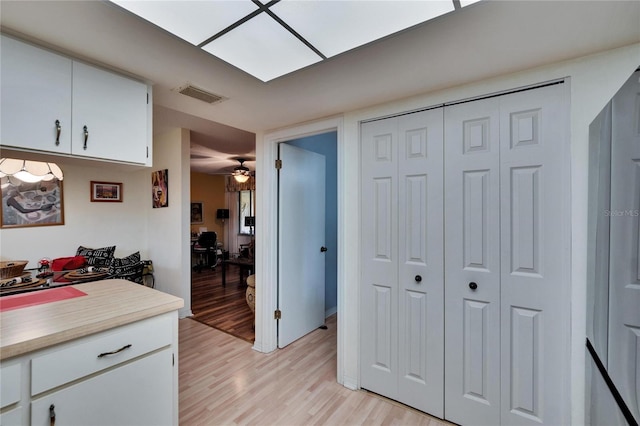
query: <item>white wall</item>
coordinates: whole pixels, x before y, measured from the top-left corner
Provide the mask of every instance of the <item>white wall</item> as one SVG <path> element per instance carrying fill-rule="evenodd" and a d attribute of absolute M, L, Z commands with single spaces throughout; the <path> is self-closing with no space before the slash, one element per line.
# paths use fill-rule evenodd
<path fill-rule="evenodd" d="M 154 135 L 153 167 L 147 173 L 149 194 L 146 198 L 149 207 L 147 216 L 149 253 L 154 263 L 156 289 L 183 298 L 184 306 L 179 313 L 180 318 L 191 315 L 190 238 L 190 167 L 189 162 L 190 134 L 188 130 L 176 128 L 159 135 Z M 160 208 L 151 208 L 150 190 L 151 184 L 151 172 L 168 168 L 168 190 L 169 198 L 168 207 Z"/>
<path fill-rule="evenodd" d="M 640 43 L 630 46 L 570 61 L 555 64 L 418 96 L 345 114 L 343 133 L 338 143 L 339 171 L 339 225 L 338 342 L 338 381 L 351 389 L 359 386 L 359 324 L 360 250 L 359 218 L 362 214 L 359 201 L 360 175 L 359 125 L 361 121 L 454 101 L 503 91 L 568 77 L 571 90 L 571 198 L 572 228 L 566 232 L 571 234 L 571 275 L 564 290 L 569 293 L 571 302 L 571 330 L 566 331 L 571 340 L 571 359 L 566 363 L 571 376 L 567 386 L 570 390 L 572 424 L 584 424 L 585 404 L 585 372 L 586 300 L 588 176 L 588 127 L 597 114 L 640 63 Z M 275 236 L 270 234 L 275 228 L 275 214 L 271 203 L 259 201 L 272 199 L 276 196 L 271 151 L 275 140 L 285 134 L 293 135 L 308 127 L 309 123 L 275 131 L 260 138 L 257 149 L 259 177 L 257 215 L 266 222 L 261 225 L 262 233 L 258 236 L 256 253 L 266 253 L 271 247 L 269 241 Z M 257 264 L 256 283 L 265 283 L 257 294 L 256 313 L 256 350 L 273 350 L 275 334 L 269 314 L 275 307 L 268 304 L 274 300 L 275 284 L 272 271 Z"/>
<path fill-rule="evenodd" d="M 75 255 L 79 245 L 93 248 L 116 245 L 116 256 L 122 257 L 139 250 L 143 259 L 148 258 L 146 208 L 151 204 L 143 202 L 149 198 L 144 174 L 140 168 L 129 170 L 98 162 L 75 163 L 63 158 L 52 158 L 62 169 L 64 174 L 63 187 L 63 196 L 65 224 L 60 226 L 42 226 L 26 228 L 6 228 L 0 230 L 0 257 L 4 260 L 29 260 L 28 268 L 37 267 L 38 260 L 44 257 L 55 258 Z M 92 181 L 123 182 L 123 203 L 90 202 L 90 182 Z"/>

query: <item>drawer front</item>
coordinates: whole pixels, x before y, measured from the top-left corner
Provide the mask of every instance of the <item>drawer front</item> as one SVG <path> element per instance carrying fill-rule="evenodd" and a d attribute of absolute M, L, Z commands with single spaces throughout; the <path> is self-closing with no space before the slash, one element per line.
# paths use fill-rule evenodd
<path fill-rule="evenodd" d="M 37 395 L 43 392 L 111 367 L 140 356 L 152 351 L 172 344 L 174 318 L 170 313 L 144 320 L 80 339 L 33 357 L 32 361 L 31 390 L 31 395 Z"/>
<path fill-rule="evenodd" d="M 0 366 L 0 408 L 6 407 L 19 401 L 21 393 L 21 363 L 12 363 L 14 364 Z"/>

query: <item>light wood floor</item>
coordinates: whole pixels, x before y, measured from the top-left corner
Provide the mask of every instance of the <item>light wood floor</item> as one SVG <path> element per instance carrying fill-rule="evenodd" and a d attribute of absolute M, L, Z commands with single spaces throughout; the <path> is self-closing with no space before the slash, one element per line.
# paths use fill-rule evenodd
<path fill-rule="evenodd" d="M 442 426 L 450 424 L 366 391 L 352 391 L 336 383 L 336 315 L 327 320 L 328 330 L 316 330 L 285 348 L 270 354 L 264 354 L 254 351 L 249 343 L 188 318 L 179 321 L 179 383 L 180 425 L 237 425 L 241 424 L 290 426 L 301 425 L 420 425 Z"/>

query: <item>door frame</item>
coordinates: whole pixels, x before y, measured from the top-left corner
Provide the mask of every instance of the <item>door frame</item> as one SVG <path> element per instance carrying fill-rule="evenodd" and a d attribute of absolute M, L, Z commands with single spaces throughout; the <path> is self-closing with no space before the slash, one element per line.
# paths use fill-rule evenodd
<path fill-rule="evenodd" d="M 260 352 L 269 353 L 277 350 L 277 323 L 273 315 L 277 308 L 278 222 L 277 212 L 278 204 L 278 174 L 274 163 L 278 157 L 278 143 L 329 132 L 337 132 L 337 193 L 338 215 L 337 219 L 338 229 L 338 253 L 346 253 L 348 243 L 344 235 L 346 217 L 343 207 L 346 198 L 344 168 L 344 155 L 343 116 L 334 116 L 326 119 L 256 135 L 256 218 L 258 229 L 256 236 L 256 284 L 255 339 L 253 349 Z M 344 295 L 346 278 L 343 256 L 338 256 L 337 277 L 337 382 L 344 384 L 344 362 L 345 310 Z"/>

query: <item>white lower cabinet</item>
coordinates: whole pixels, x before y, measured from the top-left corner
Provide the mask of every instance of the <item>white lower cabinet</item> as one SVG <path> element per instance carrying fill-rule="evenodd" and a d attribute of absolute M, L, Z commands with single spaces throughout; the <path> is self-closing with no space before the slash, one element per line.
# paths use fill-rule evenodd
<path fill-rule="evenodd" d="M 175 311 L 118 327 L 4 361 L 0 369 L 2 384 L 0 426 L 24 425 L 154 425 L 172 425 L 178 423 L 177 330 L 177 311 Z"/>
<path fill-rule="evenodd" d="M 24 424 L 23 417 L 23 410 L 21 406 L 18 406 L 5 412 L 0 413 L 0 425 L 6 426 L 19 425 Z"/>
<path fill-rule="evenodd" d="M 23 410 L 21 402 L 23 389 L 22 382 L 22 364 L 19 359 L 5 364 L 0 367 L 0 408 L 3 412 L 0 412 L 0 425 L 4 426 L 15 425 L 19 425 L 23 424 Z"/>
<path fill-rule="evenodd" d="M 47 395 L 33 399 L 31 403 L 31 424 L 44 426 L 55 425 L 103 425 L 107 426 L 124 425 L 172 425 L 172 376 L 171 369 L 166 367 L 172 364 L 172 352 L 168 348 L 81 381 Z"/>

